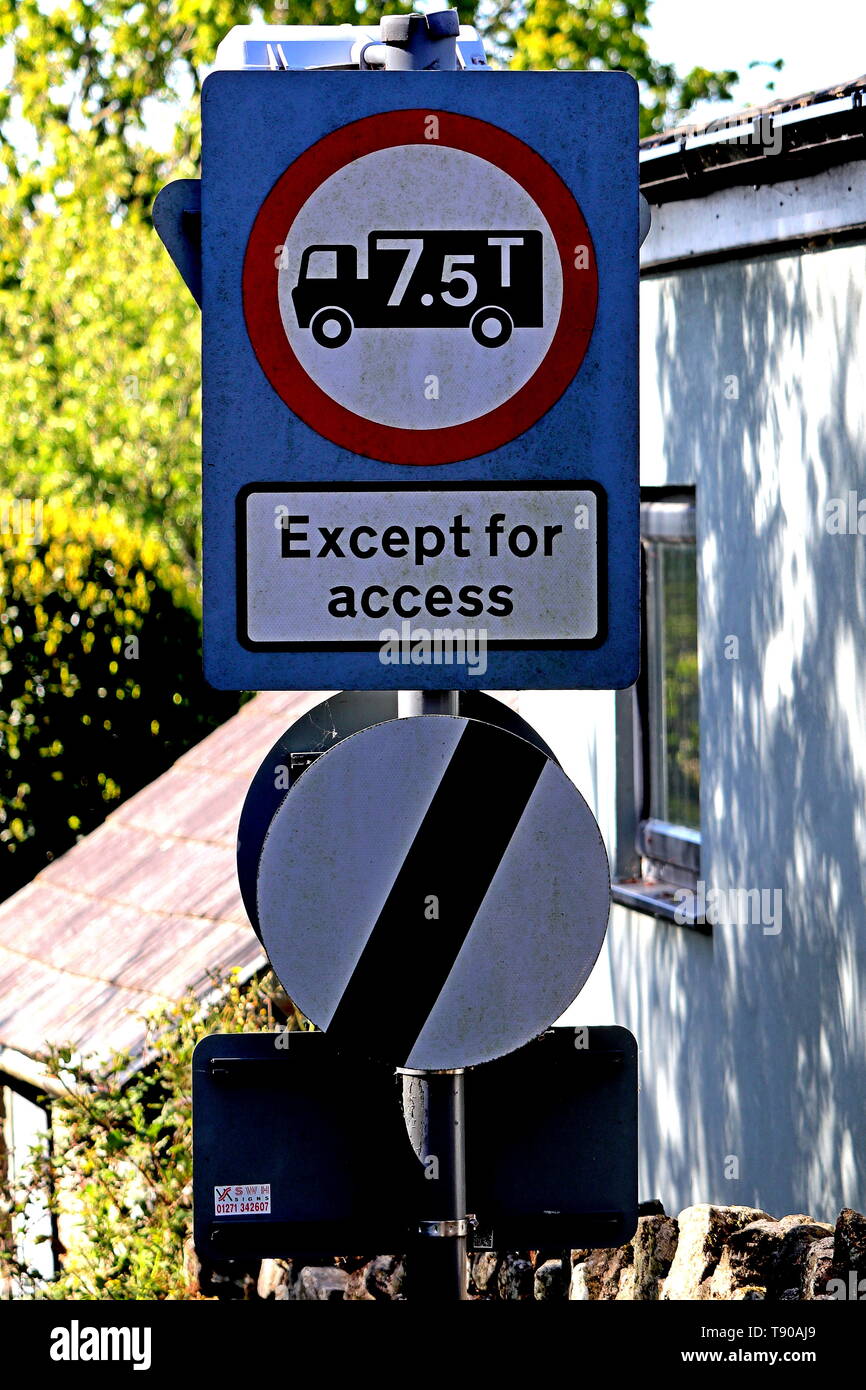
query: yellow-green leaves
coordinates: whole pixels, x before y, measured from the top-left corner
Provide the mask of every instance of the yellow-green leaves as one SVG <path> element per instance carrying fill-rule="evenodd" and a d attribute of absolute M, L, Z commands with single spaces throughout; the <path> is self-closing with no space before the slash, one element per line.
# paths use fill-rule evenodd
<path fill-rule="evenodd" d="M 117 509 L 60 501 L 25 507 L 22 498 L 0 493 L 0 882 L 5 896 L 27 881 L 43 865 L 100 822 L 117 802 L 149 781 L 238 706 L 238 698 L 210 692 L 201 677 L 198 614 L 182 568 L 168 556 L 164 543 L 130 529 Z"/>

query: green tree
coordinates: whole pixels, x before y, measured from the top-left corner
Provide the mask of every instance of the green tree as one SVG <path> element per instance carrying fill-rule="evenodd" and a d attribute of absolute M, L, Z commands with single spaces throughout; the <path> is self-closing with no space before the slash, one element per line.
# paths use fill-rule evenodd
<path fill-rule="evenodd" d="M 0 549 L 0 883 L 5 897 L 102 820 L 117 803 L 153 779 L 186 749 L 238 708 L 238 696 L 211 692 L 201 676 L 199 617 L 180 568 L 166 560 L 162 545 L 127 529 L 107 507 L 97 514 L 53 503 L 45 507 L 35 535 L 9 535 Z M 0 500 L 0 512 L 14 517 L 14 509 Z"/>
<path fill-rule="evenodd" d="M 199 315 L 139 205 L 123 208 L 123 191 L 133 186 L 117 144 L 101 143 L 91 131 L 79 139 L 77 178 L 62 182 L 31 211 L 16 199 L 13 183 L 0 190 L 6 228 L 0 247 L 0 366 L 5 408 L 0 415 L 0 446 L 6 487 L 20 497 L 64 495 L 77 508 L 98 508 L 108 503 L 146 536 L 159 538 L 173 559 L 185 567 L 192 585 L 197 571 L 200 460 Z"/>
<path fill-rule="evenodd" d="M 681 78 L 671 64 L 659 64 L 650 54 L 649 35 L 651 0 L 532 0 L 516 24 L 509 22 L 517 7 L 508 3 L 493 34 L 512 57 L 511 66 L 520 69 L 599 69 L 628 71 L 642 88 L 641 136 L 659 131 L 671 113 L 683 114 L 701 100 L 727 100 L 739 74 L 730 70 L 715 72 L 698 66 Z"/>
<path fill-rule="evenodd" d="M 50 10 L 39 0 L 0 0 L 0 39 L 11 39 L 15 55 L 13 82 L 0 107 L 0 122 L 13 107 L 29 126 L 43 158 L 15 163 L 16 176 L 25 178 L 29 196 L 79 167 L 80 139 L 92 134 L 99 143 L 116 143 L 124 149 L 131 176 L 122 193 L 128 199 L 151 197 L 163 168 L 145 138 L 148 114 L 158 103 L 184 107 L 198 94 L 203 68 L 212 61 L 218 42 L 234 24 L 249 22 L 259 10 L 241 0 L 74 0 Z M 647 128 L 656 128 L 669 109 L 685 109 L 704 97 L 726 97 L 736 74 L 697 68 L 681 79 L 672 66 L 654 62 L 648 48 L 651 0 L 506 0 L 478 6 L 462 1 L 457 5 L 462 21 L 475 23 L 501 56 L 521 68 L 619 68 L 630 72 L 645 88 Z M 275 0 L 262 8 L 272 22 L 325 24 L 377 22 L 382 14 L 412 9 L 411 0 L 389 0 L 388 4 L 359 0 Z M 196 122 L 181 120 L 173 158 L 190 160 L 195 154 Z"/>

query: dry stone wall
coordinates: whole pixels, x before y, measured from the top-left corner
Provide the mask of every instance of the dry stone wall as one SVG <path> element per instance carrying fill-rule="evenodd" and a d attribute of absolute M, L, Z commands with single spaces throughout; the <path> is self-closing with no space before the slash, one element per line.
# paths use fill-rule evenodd
<path fill-rule="evenodd" d="M 834 1225 L 818 1222 L 803 1213 L 776 1218 L 761 1210 L 743 1206 L 693 1205 L 672 1218 L 655 1202 L 650 1213 L 640 1217 L 634 1238 L 625 1246 L 604 1250 L 489 1252 L 474 1253 L 469 1262 L 469 1297 L 477 1301 L 618 1300 L 622 1301 L 761 1300 L 771 1301 L 857 1299 L 866 1302 L 866 1216 L 844 1208 Z M 326 1264 L 287 1259 L 265 1260 L 253 1271 L 228 1266 L 219 1270 L 202 1267 L 189 1246 L 186 1263 L 196 1292 L 206 1297 L 298 1301 L 401 1301 L 406 1297 L 404 1260 L 396 1255 L 338 1258 Z"/>

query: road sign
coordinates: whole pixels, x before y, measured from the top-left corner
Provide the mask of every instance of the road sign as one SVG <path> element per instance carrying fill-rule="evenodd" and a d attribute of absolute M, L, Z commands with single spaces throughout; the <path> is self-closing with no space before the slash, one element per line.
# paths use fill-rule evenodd
<path fill-rule="evenodd" d="M 467 670 L 478 685 L 495 667 L 495 652 L 530 647 L 539 654 L 566 646 L 573 651 L 597 648 L 606 636 L 605 497 L 594 482 L 566 486 L 539 482 L 534 487 L 489 488 L 482 494 L 472 485 L 453 485 L 434 490 L 409 484 L 394 488 L 353 487 L 252 485 L 238 496 L 239 634 L 249 651 L 291 652 L 303 647 L 331 652 L 369 652 L 381 667 L 398 667 L 408 682 L 407 669 L 447 667 L 439 681 L 462 684 Z"/>
<path fill-rule="evenodd" d="M 199 1255 L 210 1260 L 288 1256 L 296 1252 L 403 1253 L 430 1192 L 429 1169 L 411 1148 L 400 1104 L 401 1078 L 390 1068 L 337 1052 L 325 1033 L 208 1035 L 193 1054 L 194 1242 Z M 512 1055 L 467 1074 L 467 1185 L 474 1222 L 469 1241 L 476 1249 L 573 1248 L 623 1245 L 637 1226 L 637 1049 L 632 1035 L 619 1027 L 556 1027 Z"/>
<path fill-rule="evenodd" d="M 376 1056 L 397 1066 L 436 1070 L 476 1065 L 513 1051 L 552 1024 L 572 1002 L 588 977 L 605 936 L 609 907 L 609 867 L 598 827 L 582 797 L 557 764 L 531 743 L 485 723 L 460 717 L 423 716 L 388 721 L 342 740 L 310 765 L 272 817 L 259 860 L 257 900 L 260 933 L 272 965 L 295 1004 L 336 1042 L 374 1049 Z"/>
<path fill-rule="evenodd" d="M 424 688 L 619 687 L 635 680 L 638 663 L 638 542 L 636 342 L 638 217 L 636 87 L 624 74 L 400 73 L 371 78 L 363 73 L 217 71 L 205 80 L 203 99 L 202 254 L 204 429 L 204 612 L 206 676 L 224 688 Z M 483 663 L 466 659 L 467 644 L 483 653 Z"/>

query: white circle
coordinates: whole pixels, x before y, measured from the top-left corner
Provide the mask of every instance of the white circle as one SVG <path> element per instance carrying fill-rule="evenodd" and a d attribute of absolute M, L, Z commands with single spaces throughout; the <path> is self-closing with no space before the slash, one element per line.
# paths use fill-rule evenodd
<path fill-rule="evenodd" d="M 558 324 L 562 301 L 562 273 L 556 244 L 547 220 L 528 192 L 500 168 L 481 157 L 451 147 L 410 145 L 375 151 L 340 168 L 315 191 L 284 233 L 278 280 L 279 309 L 286 337 L 301 366 L 331 399 L 364 419 L 386 426 L 423 431 L 446 428 L 480 418 L 512 398 L 532 377 L 550 349 Z M 464 326 L 356 327 L 340 348 L 320 345 L 299 321 L 291 293 L 299 283 L 304 252 L 312 247 L 345 248 L 358 259 L 355 283 L 368 282 L 370 236 L 377 232 L 393 239 L 428 232 L 455 232 L 453 278 L 437 274 L 437 294 L 427 292 L 417 300 L 429 308 L 435 301 L 466 302 Z M 472 273 L 473 265 L 460 257 L 460 233 L 520 234 L 525 231 L 542 234 L 542 327 L 515 327 L 507 342 L 496 348 L 475 340 L 467 322 L 478 301 L 465 299 L 472 286 L 459 276 L 462 268 Z M 335 272 L 323 256 L 313 272 L 324 279 Z M 384 301 L 400 292 L 396 284 L 374 288 Z"/>
<path fill-rule="evenodd" d="M 327 319 L 323 322 L 322 330 L 325 336 L 332 339 L 339 336 L 341 329 L 340 323 L 335 319 Z"/>

